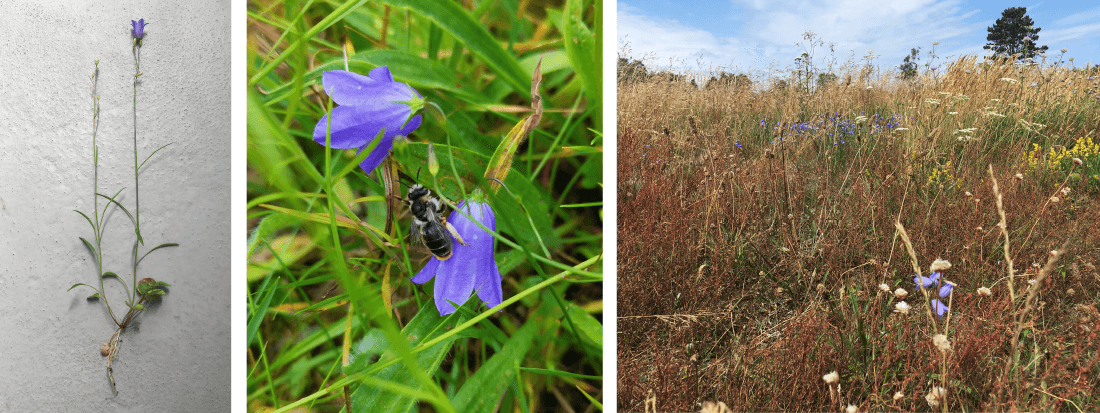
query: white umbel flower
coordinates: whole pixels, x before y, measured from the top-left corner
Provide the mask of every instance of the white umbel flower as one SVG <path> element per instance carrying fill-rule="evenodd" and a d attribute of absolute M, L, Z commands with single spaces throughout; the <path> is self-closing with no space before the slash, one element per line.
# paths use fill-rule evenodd
<path fill-rule="evenodd" d="M 946 390 L 944 388 L 936 386 L 925 397 L 926 401 L 930 407 L 934 408 L 938 407 L 946 394 Z"/>
<path fill-rule="evenodd" d="M 943 334 L 937 334 L 933 336 L 933 344 L 939 349 L 943 352 L 951 351 L 952 347 L 947 337 Z"/>
<path fill-rule="evenodd" d="M 910 307 L 906 302 L 902 301 L 895 304 L 895 312 L 903 314 L 909 314 Z"/>
<path fill-rule="evenodd" d="M 833 385 L 839 382 L 839 376 L 836 370 L 823 376 L 823 380 L 829 385 Z"/>
<path fill-rule="evenodd" d="M 952 266 L 950 262 L 941 258 L 937 258 L 930 267 L 930 272 L 935 272 L 948 269 Z"/>

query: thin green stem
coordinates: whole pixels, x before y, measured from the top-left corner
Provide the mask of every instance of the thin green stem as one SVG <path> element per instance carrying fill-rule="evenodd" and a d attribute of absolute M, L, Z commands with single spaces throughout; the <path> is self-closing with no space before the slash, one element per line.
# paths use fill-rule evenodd
<path fill-rule="evenodd" d="M 133 50 L 135 61 L 135 74 L 133 80 L 133 125 L 134 131 L 133 135 L 134 145 L 135 185 L 135 231 L 139 241 L 143 244 L 140 233 L 140 208 L 139 185 L 139 170 L 137 140 L 137 111 L 136 106 L 138 77 L 141 75 L 140 68 L 140 45 L 136 41 Z M 136 284 L 136 272 L 135 275 L 135 286 Z"/>

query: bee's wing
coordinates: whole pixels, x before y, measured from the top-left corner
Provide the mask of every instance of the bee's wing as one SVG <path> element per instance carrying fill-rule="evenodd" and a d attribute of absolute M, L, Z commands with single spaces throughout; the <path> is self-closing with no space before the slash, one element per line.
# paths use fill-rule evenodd
<path fill-rule="evenodd" d="M 410 244 L 419 244 L 423 245 L 423 242 L 421 234 L 422 228 L 426 224 L 415 219 L 414 219 L 410 228 Z"/>

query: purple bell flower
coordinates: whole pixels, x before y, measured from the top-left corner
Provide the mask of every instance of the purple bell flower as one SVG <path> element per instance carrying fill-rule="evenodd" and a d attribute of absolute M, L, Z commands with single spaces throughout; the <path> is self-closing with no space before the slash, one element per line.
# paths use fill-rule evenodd
<path fill-rule="evenodd" d="M 502 279 L 494 255 L 494 237 L 482 229 L 457 211 L 453 211 L 447 220 L 457 231 L 468 245 L 463 245 L 455 241 L 451 257 L 445 261 L 433 256 L 430 260 L 412 279 L 415 284 L 423 284 L 435 277 L 434 294 L 437 309 L 442 316 L 454 313 L 456 309 L 452 302 L 461 305 L 466 302 L 472 292 L 476 292 L 477 296 L 490 308 L 500 304 L 503 300 Z M 458 205 L 458 209 L 465 211 L 469 216 L 491 230 L 495 231 L 495 215 L 488 203 L 462 201 Z"/>
<path fill-rule="evenodd" d="M 131 20 L 133 29 L 132 34 L 135 39 L 141 39 L 144 34 L 144 28 L 147 24 L 145 23 L 143 18 L 136 21 Z"/>
<path fill-rule="evenodd" d="M 372 172 L 390 152 L 396 135 L 409 135 L 422 124 L 422 116 L 412 114 L 423 108 L 424 98 L 409 85 L 395 81 L 385 65 L 371 70 L 369 77 L 343 70 L 323 72 L 322 82 L 326 92 L 338 106 L 331 111 L 331 144 L 333 149 L 346 149 L 357 148 L 361 151 L 372 143 L 381 130 L 386 130 L 380 142 L 359 166 L 367 173 Z M 323 146 L 326 142 L 329 113 L 317 122 L 314 132 L 314 140 Z"/>
<path fill-rule="evenodd" d="M 932 299 L 932 305 L 933 311 L 938 318 L 944 316 L 950 309 L 938 299 Z"/>
<path fill-rule="evenodd" d="M 950 295 L 954 287 L 953 283 L 945 282 L 941 288 L 939 290 L 939 295 L 941 298 L 946 297 Z"/>
<path fill-rule="evenodd" d="M 923 287 L 928 288 L 933 286 L 937 284 L 941 275 L 939 272 L 934 272 L 928 277 L 915 276 L 913 280 L 915 284 L 919 286 L 923 285 Z"/>

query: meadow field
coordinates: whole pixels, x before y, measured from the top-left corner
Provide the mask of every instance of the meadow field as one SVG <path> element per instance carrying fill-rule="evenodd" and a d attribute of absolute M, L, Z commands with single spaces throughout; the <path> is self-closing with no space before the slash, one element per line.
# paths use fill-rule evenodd
<path fill-rule="evenodd" d="M 652 73 L 630 58 L 620 59 L 618 90 L 618 350 L 618 408 L 623 411 L 697 411 L 719 401 L 735 411 L 1100 411 L 1100 315 L 1097 311 L 1100 290 L 1100 72 L 1095 67 L 1010 61 L 964 56 L 902 80 L 897 68 L 851 65 L 826 76 L 773 75 L 769 77 Z"/>

